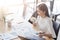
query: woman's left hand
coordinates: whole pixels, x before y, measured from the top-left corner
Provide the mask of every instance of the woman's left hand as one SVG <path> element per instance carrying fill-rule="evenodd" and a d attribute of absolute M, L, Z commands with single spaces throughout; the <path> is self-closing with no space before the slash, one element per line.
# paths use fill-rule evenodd
<path fill-rule="evenodd" d="M 52 34 L 49 34 L 45 33 L 44 36 L 46 36 L 50 38 L 52 38 Z"/>
<path fill-rule="evenodd" d="M 45 36 L 51 38 L 52 38 L 52 34 L 44 33 L 39 33 L 40 38 L 41 37 Z"/>

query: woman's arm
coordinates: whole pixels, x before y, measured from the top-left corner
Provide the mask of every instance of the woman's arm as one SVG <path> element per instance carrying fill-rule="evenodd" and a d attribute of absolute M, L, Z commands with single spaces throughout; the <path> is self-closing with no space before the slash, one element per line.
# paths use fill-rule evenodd
<path fill-rule="evenodd" d="M 46 36 L 50 38 L 54 38 L 52 36 L 52 34 L 44 34 L 44 36 Z"/>
<path fill-rule="evenodd" d="M 48 33 L 45 33 L 44 36 L 46 36 L 50 38 L 55 38 L 56 37 L 55 32 L 53 26 L 52 19 L 49 19 L 47 22 Z"/>
<path fill-rule="evenodd" d="M 50 38 L 54 38 L 52 36 L 52 34 L 48 34 L 44 32 L 40 33 L 39 34 L 40 38 L 41 37 L 45 36 Z"/>
<path fill-rule="evenodd" d="M 48 32 L 47 34 L 46 32 L 47 36 L 48 36 L 52 38 L 55 38 L 56 37 L 55 32 L 53 26 L 52 19 L 49 19 L 47 22 L 47 26 L 48 30 L 47 28 Z"/>

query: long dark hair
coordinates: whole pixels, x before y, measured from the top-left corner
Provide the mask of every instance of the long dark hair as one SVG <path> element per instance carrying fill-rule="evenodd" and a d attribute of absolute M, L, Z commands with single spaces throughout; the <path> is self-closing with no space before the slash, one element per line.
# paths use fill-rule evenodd
<path fill-rule="evenodd" d="M 45 10 L 45 14 L 48 18 L 49 16 L 49 14 L 48 9 L 46 4 L 43 3 L 37 6 L 37 8 L 40 8 L 38 9 L 44 12 Z"/>

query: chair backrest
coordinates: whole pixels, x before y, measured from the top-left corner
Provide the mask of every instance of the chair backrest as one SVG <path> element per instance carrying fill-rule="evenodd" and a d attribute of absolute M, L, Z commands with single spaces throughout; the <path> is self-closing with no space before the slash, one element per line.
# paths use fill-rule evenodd
<path fill-rule="evenodd" d="M 58 23 L 55 21 L 53 21 L 53 27 L 55 31 L 56 35 L 57 36 L 58 36 L 59 28 L 60 27 L 59 23 Z"/>

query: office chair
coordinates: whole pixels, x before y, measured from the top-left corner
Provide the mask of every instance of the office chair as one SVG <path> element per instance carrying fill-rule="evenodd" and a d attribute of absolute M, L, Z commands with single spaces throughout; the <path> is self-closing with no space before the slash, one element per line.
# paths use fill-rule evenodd
<path fill-rule="evenodd" d="M 60 24 L 59 24 L 55 21 L 53 21 L 53 26 L 56 36 L 57 37 L 53 39 L 57 40 L 57 38 L 59 30 Z"/>

